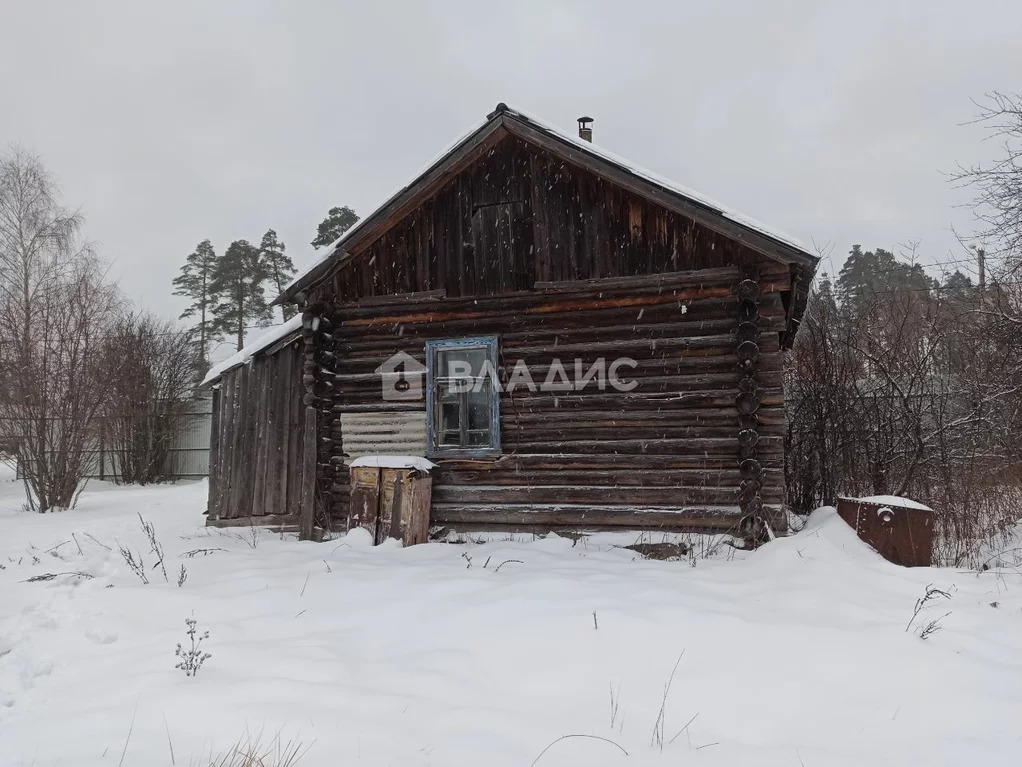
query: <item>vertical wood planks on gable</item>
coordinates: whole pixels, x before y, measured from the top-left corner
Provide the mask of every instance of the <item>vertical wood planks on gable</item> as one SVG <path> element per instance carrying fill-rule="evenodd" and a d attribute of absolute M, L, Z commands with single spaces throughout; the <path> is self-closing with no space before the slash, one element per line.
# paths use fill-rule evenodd
<path fill-rule="evenodd" d="M 535 281 L 550 281 L 554 279 L 551 271 L 551 255 L 550 248 L 545 246 L 549 241 L 549 225 L 546 206 L 542 205 L 545 198 L 544 191 L 540 186 L 543 182 L 542 169 L 542 158 L 532 154 L 529 159 L 529 171 L 532 182 L 530 186 L 530 204 L 531 218 L 533 225 L 533 251 L 526 256 L 533 266 Z M 545 247 L 538 247 L 541 243 Z"/>
<path fill-rule="evenodd" d="M 317 300 L 327 304 L 366 297 L 444 288 L 449 297 L 501 294 L 531 288 L 531 282 L 622 277 L 659 272 L 748 265 L 761 259 L 745 246 L 631 192 L 606 179 L 513 138 L 505 138 L 476 164 L 453 176 L 447 184 L 378 239 L 353 253 L 354 261 L 336 273 L 336 277 L 317 289 Z M 473 245 L 474 217 L 489 206 L 511 204 L 511 235 L 498 237 L 497 242 L 509 242 L 510 252 Z M 509 267 L 494 266 L 498 259 Z"/>

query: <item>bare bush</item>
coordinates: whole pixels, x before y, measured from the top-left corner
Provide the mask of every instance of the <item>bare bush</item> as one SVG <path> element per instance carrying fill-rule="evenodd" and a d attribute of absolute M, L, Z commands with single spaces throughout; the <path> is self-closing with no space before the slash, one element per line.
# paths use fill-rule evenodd
<path fill-rule="evenodd" d="M 958 273 L 940 284 L 929 278 L 917 279 L 909 264 L 896 263 L 900 277 L 871 290 L 849 289 L 850 279 L 833 291 L 825 277 L 813 295 L 784 377 L 788 403 L 786 484 L 790 504 L 803 514 L 822 504 L 834 504 L 840 495 L 898 494 L 921 501 L 934 508 L 936 523 L 935 561 L 941 564 L 974 566 L 983 553 L 1007 542 L 1015 522 L 1022 516 L 1022 452 L 1015 436 L 1022 425 L 1022 391 L 1016 383 L 1022 374 L 1022 340 L 1018 332 L 1022 310 L 1022 295 L 1012 280 L 994 281 L 982 290 Z"/>
<path fill-rule="evenodd" d="M 183 429 L 187 401 L 192 389 L 192 371 L 193 355 L 189 334 L 147 313 L 132 313 L 116 321 L 106 345 L 107 362 L 117 371 L 112 378 L 105 407 L 104 438 L 115 458 L 116 472 L 120 482 L 143 485 L 164 480 L 173 474 L 171 450 Z"/>

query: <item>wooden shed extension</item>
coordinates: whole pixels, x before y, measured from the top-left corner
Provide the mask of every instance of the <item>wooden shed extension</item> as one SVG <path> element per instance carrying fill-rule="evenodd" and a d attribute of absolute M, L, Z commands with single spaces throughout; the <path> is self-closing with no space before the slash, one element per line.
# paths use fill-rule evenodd
<path fill-rule="evenodd" d="M 783 527 L 784 407 L 780 357 L 797 331 L 817 259 L 798 244 L 697 195 L 500 104 L 485 121 L 379 209 L 355 226 L 276 300 L 300 305 L 304 348 L 300 386 L 312 438 L 303 465 L 314 466 L 315 486 L 309 513 L 323 528 L 343 530 L 349 525 L 349 462 L 364 453 L 424 454 L 433 462 L 432 524 L 467 529 L 540 530 L 570 528 L 729 530 L 748 524 Z M 622 361 L 629 387 L 577 386 L 586 373 Z M 471 394 L 457 389 L 449 371 L 456 362 L 470 366 Z M 558 368 L 573 371 L 576 380 L 565 390 L 545 386 Z M 395 397 L 389 387 L 396 381 L 416 384 Z M 544 386 L 511 386 L 523 375 Z"/>
<path fill-rule="evenodd" d="M 299 323 L 291 323 L 258 339 L 233 358 L 214 368 L 203 383 L 213 388 L 213 412 L 207 516 L 207 524 L 226 527 L 255 525 L 278 526 L 297 529 L 304 492 L 308 495 L 314 491 L 314 471 L 303 473 L 304 442 L 306 434 L 302 384 L 304 349 Z"/>

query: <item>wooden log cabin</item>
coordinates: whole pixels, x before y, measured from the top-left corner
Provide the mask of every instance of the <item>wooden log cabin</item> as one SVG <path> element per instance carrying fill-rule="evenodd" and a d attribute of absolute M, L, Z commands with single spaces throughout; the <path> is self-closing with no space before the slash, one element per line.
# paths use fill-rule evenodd
<path fill-rule="evenodd" d="M 583 118 L 576 138 L 501 104 L 483 122 L 381 207 L 350 230 L 275 300 L 298 306 L 301 319 L 208 377 L 217 388 L 209 524 L 292 524 L 303 529 L 344 530 L 352 523 L 350 463 L 367 454 L 424 456 L 432 461 L 431 525 L 468 530 L 606 529 L 758 532 L 785 529 L 782 358 L 797 332 L 818 258 L 795 242 L 597 148 L 591 142 L 591 119 Z"/>

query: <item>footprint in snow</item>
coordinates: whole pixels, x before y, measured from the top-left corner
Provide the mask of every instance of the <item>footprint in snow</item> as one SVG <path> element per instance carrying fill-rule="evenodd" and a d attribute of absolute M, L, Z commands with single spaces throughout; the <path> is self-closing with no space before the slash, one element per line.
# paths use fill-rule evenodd
<path fill-rule="evenodd" d="M 85 631 L 85 637 L 96 644 L 106 645 L 114 643 L 118 640 L 118 635 L 111 632 L 107 632 L 97 629 L 89 629 Z"/>

